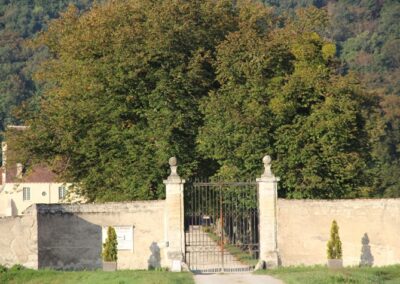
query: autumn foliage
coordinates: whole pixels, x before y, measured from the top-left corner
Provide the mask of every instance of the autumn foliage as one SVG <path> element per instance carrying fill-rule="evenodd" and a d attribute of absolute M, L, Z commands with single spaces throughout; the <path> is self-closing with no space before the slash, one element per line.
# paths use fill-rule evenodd
<path fill-rule="evenodd" d="M 182 1 L 115 0 L 96 5 L 89 11 L 82 14 L 72 6 L 34 41 L 37 48 L 47 47 L 50 55 L 35 74 L 35 80 L 44 86 L 39 112 L 34 112 L 26 122 L 31 127 L 16 141 L 31 160 L 46 160 L 66 179 L 80 184 L 81 194 L 94 201 L 149 199 L 162 198 L 164 194 L 162 180 L 167 174 L 169 156 L 178 156 L 180 163 L 180 174 L 185 177 L 196 175 L 217 175 L 227 179 L 243 179 L 259 175 L 262 166 L 261 159 L 267 152 L 274 158 L 273 171 L 282 178 L 279 195 L 292 198 L 335 198 L 380 195 L 374 185 L 379 183 L 379 152 L 374 143 L 384 138 L 378 96 L 367 94 L 354 75 L 342 72 L 335 43 L 324 36 L 324 27 L 328 24 L 326 11 L 315 8 L 300 9 L 294 17 L 278 16 L 273 9 L 251 0 L 233 1 L 224 0 Z"/>

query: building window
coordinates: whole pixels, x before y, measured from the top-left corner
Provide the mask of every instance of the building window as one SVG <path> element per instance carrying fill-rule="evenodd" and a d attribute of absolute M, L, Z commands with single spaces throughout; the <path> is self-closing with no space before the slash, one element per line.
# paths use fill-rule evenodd
<path fill-rule="evenodd" d="M 27 201 L 31 199 L 30 196 L 30 188 L 28 187 L 23 187 L 23 201 Z"/>
<path fill-rule="evenodd" d="M 66 190 L 65 186 L 62 186 L 58 188 L 59 198 L 61 200 L 65 198 L 66 196 Z"/>

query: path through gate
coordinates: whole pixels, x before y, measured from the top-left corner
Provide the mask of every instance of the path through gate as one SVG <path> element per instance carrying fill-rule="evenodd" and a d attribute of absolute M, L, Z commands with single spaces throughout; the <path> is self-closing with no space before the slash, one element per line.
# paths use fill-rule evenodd
<path fill-rule="evenodd" d="M 213 182 L 197 180 L 187 183 L 185 190 L 185 259 L 191 271 L 199 273 L 232 272 L 252 271 L 257 263 L 259 254 L 258 209 L 258 197 L 257 184 L 253 182 Z"/>

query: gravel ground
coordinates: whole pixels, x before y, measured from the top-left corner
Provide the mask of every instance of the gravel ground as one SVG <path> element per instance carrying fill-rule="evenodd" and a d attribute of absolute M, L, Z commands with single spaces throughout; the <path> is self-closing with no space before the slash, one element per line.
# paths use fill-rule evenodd
<path fill-rule="evenodd" d="M 283 282 L 270 276 L 266 275 L 256 275 L 248 273 L 239 273 L 235 274 L 233 273 L 231 274 L 200 274 L 194 275 L 194 279 L 196 284 L 283 284 Z"/>

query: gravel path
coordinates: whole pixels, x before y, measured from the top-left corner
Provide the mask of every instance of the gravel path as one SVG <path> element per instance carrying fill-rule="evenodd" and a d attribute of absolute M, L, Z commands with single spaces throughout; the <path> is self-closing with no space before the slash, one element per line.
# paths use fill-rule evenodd
<path fill-rule="evenodd" d="M 190 270 L 195 273 L 217 273 L 221 271 L 222 262 L 221 247 L 203 230 L 201 226 L 191 226 L 186 234 L 186 262 L 189 266 Z M 245 264 L 236 259 L 237 258 L 226 249 L 223 254 L 224 268 L 226 273 L 233 272 L 238 272 L 253 271 L 252 267 L 248 264 Z"/>
<path fill-rule="evenodd" d="M 279 280 L 267 275 L 256 275 L 248 273 L 235 273 L 237 274 L 231 273 L 233 274 L 200 274 L 194 275 L 194 279 L 196 284 L 285 284 L 280 280 Z"/>

